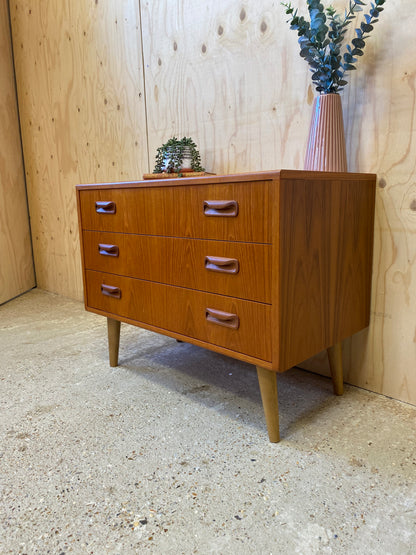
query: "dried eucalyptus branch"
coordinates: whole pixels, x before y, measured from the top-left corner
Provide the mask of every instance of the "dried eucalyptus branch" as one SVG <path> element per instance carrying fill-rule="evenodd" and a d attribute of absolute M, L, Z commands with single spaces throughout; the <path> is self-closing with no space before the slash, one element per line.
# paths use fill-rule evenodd
<path fill-rule="evenodd" d="M 380 13 L 384 10 L 383 6 L 386 0 L 374 0 L 359 27 L 355 29 L 356 37 L 346 46 L 343 54 L 341 50 L 348 26 L 356 17 L 358 12 L 362 12 L 367 3 L 360 0 L 349 0 L 349 6 L 343 17 L 331 6 L 326 9 L 320 0 L 306 0 L 310 18 L 309 22 L 302 16 L 298 16 L 298 10 L 293 8 L 292 4 L 282 2 L 287 14 L 291 16 L 290 23 L 290 28 L 297 31 L 299 38 L 300 54 L 308 63 L 312 72 L 312 80 L 318 92 L 323 93 L 333 93 L 341 91 L 346 84 L 345 73 L 356 69 L 357 57 L 362 56 L 369 35 L 378 19 Z"/>

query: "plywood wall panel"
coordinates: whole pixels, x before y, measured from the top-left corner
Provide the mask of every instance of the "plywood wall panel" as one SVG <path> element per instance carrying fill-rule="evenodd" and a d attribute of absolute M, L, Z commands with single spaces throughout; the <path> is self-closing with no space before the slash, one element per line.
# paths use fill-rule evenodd
<path fill-rule="evenodd" d="M 156 148 L 174 134 L 193 136 L 199 147 L 207 170 L 219 173 L 287 168 L 302 168 L 314 94 L 306 62 L 299 57 L 296 34 L 289 29 L 283 7 L 275 0 L 223 0 L 219 3 L 205 0 L 141 0 L 72 2 L 68 0 L 10 1 L 29 192 L 35 242 L 35 256 L 41 287 L 80 299 L 81 278 L 74 191 L 74 183 L 138 178 L 153 166 Z M 416 404 L 416 98 L 416 44 L 413 0 L 389 1 L 367 45 L 365 53 L 342 96 L 349 170 L 378 173 L 376 207 L 373 288 L 370 327 L 345 343 L 346 381 Z M 309 367 L 326 372 L 326 354 L 309 362 Z M 144 66 L 141 61 L 140 22 L 142 26 Z M 334 6 L 343 9 L 347 0 L 334 0 Z M 147 119 L 150 168 L 145 143 Z M 293 2 L 304 11 L 304 2 Z"/>
<path fill-rule="evenodd" d="M 288 28 L 281 3 L 268 0 L 253 2 L 226 0 L 222 2 L 149 0 L 142 3 L 143 40 L 146 63 L 146 83 L 150 154 L 154 155 L 157 146 L 173 135 L 192 135 L 200 147 L 202 159 L 208 170 L 218 173 L 286 168 L 302 168 L 314 94 L 307 65 L 299 56 L 296 34 Z M 376 209 L 372 314 L 370 327 L 345 343 L 345 378 L 351 383 L 416 404 L 416 121 L 415 106 L 416 72 L 413 0 L 386 2 L 385 10 L 367 43 L 365 56 L 359 60 L 357 72 L 351 73 L 348 85 L 342 95 L 349 167 L 351 171 L 375 172 L 379 176 Z M 326 352 L 304 365 L 322 373 L 328 372 Z M 345 0 L 335 0 L 334 7 L 344 10 Z M 294 2 L 306 16 L 304 2 Z M 405 23 L 397 25 L 405 12 L 407 16 Z"/>
<path fill-rule="evenodd" d="M 286 39 L 290 31 L 284 25 L 285 14 L 275 2 L 264 0 L 250 3 L 233 0 L 219 2 L 193 1 L 173 2 L 161 0 L 142 2 L 143 41 L 146 64 L 146 81 L 150 153 L 153 161 L 157 146 L 173 135 L 192 135 L 200 148 L 206 169 L 219 173 L 277 168 L 284 163 L 299 167 L 303 162 L 303 155 L 309 121 L 304 119 L 302 112 L 308 76 L 307 71 L 300 72 L 294 89 L 289 70 L 291 47 Z M 289 135 L 295 139 L 290 146 L 287 141 Z"/>
<path fill-rule="evenodd" d="M 8 4 L 7 0 L 0 0 L 0 254 L 0 304 L 34 287 L 35 283 L 25 185 L 16 96 L 9 19 Z"/>
<path fill-rule="evenodd" d="M 39 287 L 75 298 L 82 299 L 82 286 L 75 190 L 76 183 L 135 179 L 148 169 L 142 64 L 140 41 L 140 18 L 138 2 L 134 0 L 119 2 L 108 0 L 77 2 L 66 0 L 24 0 L 10 3 L 17 80 L 34 247 L 34 255 Z"/>
<path fill-rule="evenodd" d="M 414 59 L 416 40 L 414 33 L 416 17 L 411 14 L 404 25 L 397 26 L 404 13 L 412 14 L 413 4 L 408 0 L 395 2 L 388 2 L 367 46 L 367 51 L 357 71 L 351 75 L 350 83 L 343 93 L 344 115 L 349 158 L 349 168 L 353 171 L 368 171 L 377 173 L 379 178 L 377 191 L 373 275 L 372 316 L 369 329 L 356 335 L 345 344 L 346 378 L 350 383 L 416 404 L 416 63 Z M 324 360 L 310 363 L 310 367 L 317 369 L 325 367 Z"/>

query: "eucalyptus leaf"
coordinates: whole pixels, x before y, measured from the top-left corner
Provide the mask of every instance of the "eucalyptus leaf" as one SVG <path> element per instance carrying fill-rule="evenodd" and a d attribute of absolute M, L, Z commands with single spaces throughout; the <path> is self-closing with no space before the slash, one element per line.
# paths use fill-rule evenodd
<path fill-rule="evenodd" d="M 353 46 L 357 48 L 361 48 L 361 49 L 365 47 L 365 41 L 360 38 L 355 38 L 351 41 L 353 45 Z"/>
<path fill-rule="evenodd" d="M 305 0 L 309 14 L 309 21 L 302 16 L 298 16 L 298 10 L 293 7 L 291 3 L 281 2 L 285 9 L 285 13 L 292 18 L 288 21 L 291 29 L 297 31 L 300 48 L 300 56 L 306 60 L 312 72 L 312 80 L 317 91 L 321 93 L 332 93 L 340 91 L 346 85 L 345 74 L 356 69 L 357 58 L 364 55 L 365 42 L 377 22 L 386 0 L 373 0 L 367 13 L 363 14 L 363 20 L 355 30 L 356 37 L 351 40 L 351 44 L 346 44 L 342 53 L 341 50 L 348 27 L 357 16 L 367 6 L 368 2 L 361 0 L 349 0 L 343 16 L 331 6 L 326 8 L 321 0 Z"/>

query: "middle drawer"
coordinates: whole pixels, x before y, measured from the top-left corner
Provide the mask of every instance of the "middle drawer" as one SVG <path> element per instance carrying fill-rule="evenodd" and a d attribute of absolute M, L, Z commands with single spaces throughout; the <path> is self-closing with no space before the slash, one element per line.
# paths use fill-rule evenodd
<path fill-rule="evenodd" d="M 84 231 L 83 236 L 85 269 L 109 273 L 204 291 L 267 303 L 271 303 L 271 245 L 167 237 Z"/>

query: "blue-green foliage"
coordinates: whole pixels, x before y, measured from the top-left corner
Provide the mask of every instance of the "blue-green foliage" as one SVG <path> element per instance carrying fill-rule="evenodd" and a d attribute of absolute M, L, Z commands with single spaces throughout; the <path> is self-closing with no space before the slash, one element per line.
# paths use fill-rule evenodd
<path fill-rule="evenodd" d="M 365 45 L 373 26 L 377 22 L 386 0 L 374 0 L 359 27 L 355 29 L 356 37 L 352 39 L 351 44 L 346 44 L 344 54 L 341 50 L 348 25 L 355 19 L 357 13 L 363 11 L 362 6 L 366 6 L 367 3 L 360 0 L 349 0 L 349 7 L 342 18 L 332 6 L 325 8 L 320 0 L 306 0 L 310 18 L 310 22 L 298 14 L 298 10 L 293 8 L 291 3 L 282 3 L 291 19 L 289 20 L 291 29 L 296 30 L 299 37 L 300 54 L 308 63 L 312 72 L 312 80 L 318 92 L 323 93 L 332 93 L 341 91 L 347 83 L 345 76 L 346 72 L 357 69 L 355 65 L 359 56 L 363 56 Z"/>

